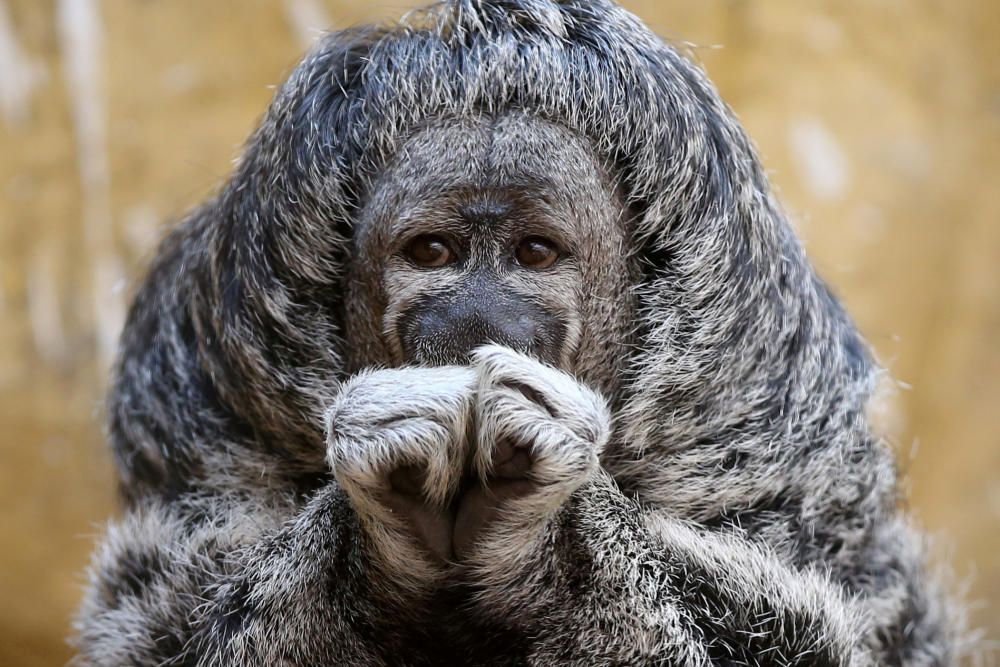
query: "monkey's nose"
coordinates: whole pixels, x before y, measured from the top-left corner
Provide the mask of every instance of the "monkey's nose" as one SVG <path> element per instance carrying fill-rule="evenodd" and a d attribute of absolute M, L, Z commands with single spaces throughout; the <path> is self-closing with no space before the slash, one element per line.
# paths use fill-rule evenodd
<path fill-rule="evenodd" d="M 538 322 L 526 304 L 516 303 L 514 299 L 494 297 L 484 302 L 469 298 L 457 299 L 426 311 L 418 316 L 414 333 L 421 343 L 417 346 L 429 352 L 435 357 L 453 363 L 467 362 L 470 353 L 476 348 L 489 343 L 499 344 L 528 353 L 536 352 L 538 345 Z"/>
<path fill-rule="evenodd" d="M 557 317 L 547 312 L 540 306 L 520 296 L 509 293 L 478 295 L 463 294 L 455 298 L 443 298 L 424 302 L 405 315 L 400 322 L 400 335 L 405 361 L 429 364 L 467 363 L 471 352 L 482 345 L 492 343 L 502 345 L 556 364 L 559 359 L 565 328 Z"/>
<path fill-rule="evenodd" d="M 405 361 L 429 364 L 467 363 L 471 352 L 484 344 L 499 344 L 556 364 L 561 357 L 567 327 L 558 316 L 546 310 L 541 304 L 518 293 L 498 281 L 480 277 L 467 283 L 453 292 L 430 295 L 416 303 L 399 321 L 399 334 Z"/>
<path fill-rule="evenodd" d="M 534 353 L 538 346 L 537 325 L 534 319 L 525 312 L 512 312 L 507 309 L 499 309 L 492 312 L 482 312 L 478 310 L 468 313 L 458 312 L 444 325 L 451 330 L 451 341 L 454 353 L 459 354 L 466 358 L 475 349 L 490 342 L 528 353 Z"/>

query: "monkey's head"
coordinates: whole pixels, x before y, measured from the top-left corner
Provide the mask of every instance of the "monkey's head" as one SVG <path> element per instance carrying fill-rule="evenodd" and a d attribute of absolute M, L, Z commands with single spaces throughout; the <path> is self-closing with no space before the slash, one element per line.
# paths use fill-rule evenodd
<path fill-rule="evenodd" d="M 312 474 L 325 470 L 323 416 L 344 378 L 366 366 L 459 363 L 478 345 L 491 341 L 529 352 L 607 394 L 615 414 L 615 451 L 638 469 L 649 445 L 689 452 L 699 479 L 717 474 L 720 485 L 741 484 L 756 463 L 762 476 L 775 469 L 768 456 L 787 456 L 859 423 L 875 372 L 855 329 L 815 274 L 776 201 L 747 135 L 700 70 L 611 0 L 447 0 L 402 26 L 346 31 L 326 36 L 283 84 L 228 184 L 165 243 L 129 318 L 111 407 L 111 428 L 127 485 L 180 486 L 201 466 L 260 477 L 277 455 L 285 468 Z M 683 475 L 658 486 L 671 495 L 701 493 Z M 221 443 L 207 455 L 197 443 Z"/>
<path fill-rule="evenodd" d="M 625 255 L 625 207 L 588 141 L 565 128 L 519 112 L 491 117 L 437 120 L 415 130 L 366 195 L 353 239 L 347 285 L 347 331 L 352 365 L 465 363 L 471 350 L 490 341 L 526 352 L 554 366 L 588 375 L 599 385 L 615 376 L 607 367 L 622 359 L 629 309 L 629 266 Z"/>

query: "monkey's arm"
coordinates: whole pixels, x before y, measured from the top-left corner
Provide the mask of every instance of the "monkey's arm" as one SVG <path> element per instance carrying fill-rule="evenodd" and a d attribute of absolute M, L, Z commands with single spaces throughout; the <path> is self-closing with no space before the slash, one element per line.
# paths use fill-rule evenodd
<path fill-rule="evenodd" d="M 432 535 L 442 528 L 428 518 L 460 476 L 473 374 L 469 368 L 447 368 L 386 370 L 361 374 L 344 383 L 328 414 L 328 459 L 336 479 L 301 506 L 260 490 L 236 496 L 200 491 L 166 503 L 146 497 L 111 533 L 97 558 L 87 599 L 78 622 L 80 661 L 86 665 L 150 665 L 173 664 L 223 665 L 330 664 L 375 665 L 407 644 L 406 628 L 441 573 L 441 566 L 415 545 L 411 524 Z M 396 489 L 394 476 L 412 467 L 427 473 L 424 487 Z"/>
<path fill-rule="evenodd" d="M 335 484 L 329 484 L 293 515 L 244 499 L 204 498 L 181 499 L 168 505 L 147 501 L 113 527 L 96 557 L 88 593 L 78 621 L 79 665 L 164 665 L 385 664 L 376 648 L 393 630 L 378 625 L 399 589 L 392 586 L 392 577 L 382 576 L 377 561 L 368 557 L 368 546 L 346 494 Z"/>
<path fill-rule="evenodd" d="M 860 643 L 864 633 L 863 610 L 820 572 L 796 571 L 762 548 L 740 537 L 714 532 L 648 512 L 623 494 L 606 474 L 598 471 L 551 517 L 511 545 L 512 534 L 493 530 L 481 544 L 472 567 L 482 611 L 500 624 L 514 624 L 520 632 L 537 638 L 530 653 L 533 664 L 820 665 L 869 665 Z M 527 516 L 514 508 L 507 520 Z M 500 550 L 506 554 L 502 561 L 490 556 Z"/>
<path fill-rule="evenodd" d="M 867 661 L 862 645 L 866 633 L 863 608 L 824 572 L 799 567 L 741 534 L 716 531 L 653 512 L 623 494 L 597 461 L 609 433 L 609 415 L 602 399 L 570 376 L 507 349 L 494 346 L 478 349 L 478 467 L 483 484 L 475 516 L 482 518 L 469 533 L 466 561 L 483 613 L 499 624 L 513 624 L 520 635 L 536 638 L 532 657 L 537 664 L 639 664 L 858 665 Z M 463 534 L 462 509 L 456 522 L 456 534 Z"/>

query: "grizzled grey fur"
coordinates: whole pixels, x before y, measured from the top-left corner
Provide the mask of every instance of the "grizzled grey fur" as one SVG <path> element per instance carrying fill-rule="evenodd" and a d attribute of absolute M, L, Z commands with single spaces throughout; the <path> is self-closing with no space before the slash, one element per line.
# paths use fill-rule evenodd
<path fill-rule="evenodd" d="M 341 32 L 326 37 L 283 85 L 228 184 L 166 239 L 132 307 L 110 402 L 110 431 L 127 507 L 96 555 L 76 637 L 80 665 L 598 665 L 952 665 L 959 646 L 946 600 L 925 571 L 921 540 L 898 510 L 895 462 L 865 414 L 879 372 L 855 328 L 805 258 L 742 129 L 701 72 L 616 4 L 602 0 L 452 0 L 394 27 Z M 582 244 L 569 264 L 580 291 L 534 285 L 540 307 L 566 314 L 562 336 L 572 342 L 540 360 L 500 345 L 480 347 L 463 364 L 438 357 L 434 338 L 413 337 L 417 365 L 407 365 L 392 331 L 407 302 L 408 280 L 383 285 L 393 218 L 438 194 L 420 190 L 456 171 L 497 179 L 514 172 L 546 184 L 543 202 Z M 435 531 L 433 518 L 472 482 L 489 504 L 503 447 L 513 440 L 531 440 L 530 486 L 502 500 L 464 542 L 433 557 L 411 530 Z M 400 510 L 382 495 L 388 470 L 414 462 L 423 466 L 418 505 Z M 407 520 L 410 511 L 430 517 L 427 524 Z"/>

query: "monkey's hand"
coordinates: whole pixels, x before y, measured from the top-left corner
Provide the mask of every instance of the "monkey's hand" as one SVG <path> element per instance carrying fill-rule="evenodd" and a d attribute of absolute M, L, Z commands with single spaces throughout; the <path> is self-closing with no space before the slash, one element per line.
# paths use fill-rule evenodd
<path fill-rule="evenodd" d="M 457 503 L 453 541 L 455 554 L 461 559 L 474 549 L 484 550 L 503 560 L 501 552 L 527 545 L 577 488 L 589 479 L 599 467 L 598 458 L 609 436 L 610 414 L 603 399 L 571 376 L 507 348 L 492 345 L 479 348 L 474 355 L 474 365 L 478 378 L 475 412 L 477 449 L 473 455 L 473 470 L 476 478 Z"/>
<path fill-rule="evenodd" d="M 418 583 L 431 581 L 440 570 L 439 565 L 450 558 L 452 525 L 448 505 L 458 489 L 469 448 L 469 431 L 475 375 L 471 369 L 462 367 L 388 369 L 362 373 L 346 382 L 327 414 L 328 459 L 338 483 L 348 493 L 377 556 L 391 575 Z"/>

